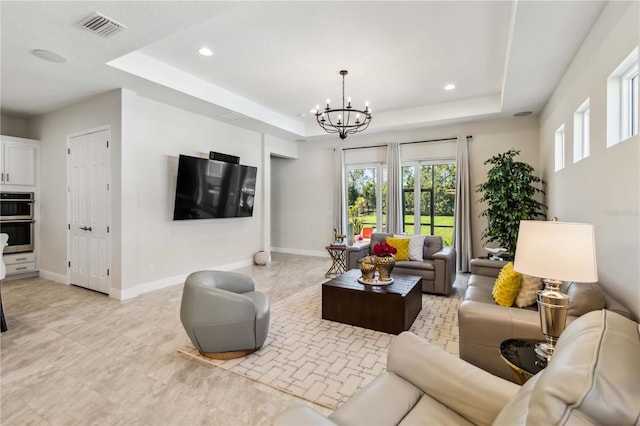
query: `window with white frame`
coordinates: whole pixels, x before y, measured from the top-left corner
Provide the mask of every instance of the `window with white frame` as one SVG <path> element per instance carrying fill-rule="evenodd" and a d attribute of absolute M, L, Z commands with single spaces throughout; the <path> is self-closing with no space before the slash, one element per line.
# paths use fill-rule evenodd
<path fill-rule="evenodd" d="M 565 164 L 564 156 L 565 146 L 565 125 L 563 124 L 555 131 L 555 170 L 556 172 L 564 168 Z"/>
<path fill-rule="evenodd" d="M 636 47 L 614 71 L 607 80 L 607 147 L 610 147 L 633 136 L 638 134 L 638 47 Z"/>
<path fill-rule="evenodd" d="M 590 116 L 589 99 L 586 99 L 576 111 L 574 115 L 574 130 L 573 161 L 576 163 L 590 155 Z"/>

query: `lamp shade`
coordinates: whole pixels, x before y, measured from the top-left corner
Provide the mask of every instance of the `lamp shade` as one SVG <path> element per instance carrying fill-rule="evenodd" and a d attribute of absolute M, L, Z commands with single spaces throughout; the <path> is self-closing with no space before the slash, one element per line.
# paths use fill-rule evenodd
<path fill-rule="evenodd" d="M 550 221 L 523 221 L 520 224 L 514 263 L 514 269 L 521 273 L 537 277 L 563 281 L 594 282 L 598 281 L 595 246 L 594 228 L 591 224 Z"/>

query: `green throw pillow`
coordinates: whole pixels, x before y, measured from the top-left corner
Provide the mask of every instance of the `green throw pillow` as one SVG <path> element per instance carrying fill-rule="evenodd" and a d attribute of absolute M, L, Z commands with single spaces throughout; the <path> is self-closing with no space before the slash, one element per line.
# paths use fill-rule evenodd
<path fill-rule="evenodd" d="M 521 281 L 521 274 L 514 270 L 514 265 L 510 262 L 504 266 L 500 272 L 492 290 L 492 296 L 498 305 L 509 307 L 512 306 L 519 292 Z"/>

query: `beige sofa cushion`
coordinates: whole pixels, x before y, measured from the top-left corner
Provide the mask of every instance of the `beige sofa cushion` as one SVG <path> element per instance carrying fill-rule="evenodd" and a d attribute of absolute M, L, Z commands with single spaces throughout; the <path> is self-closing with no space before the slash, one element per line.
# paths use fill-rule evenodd
<path fill-rule="evenodd" d="M 606 305 L 606 297 L 598 284 L 594 283 L 583 283 L 570 282 L 566 283 L 563 283 L 562 291 L 569 296 L 569 300 L 568 315 L 579 316 L 595 310 L 605 309 Z"/>
<path fill-rule="evenodd" d="M 398 424 L 402 419 L 413 407 L 424 393 L 407 381 L 390 372 L 385 372 L 372 381 L 366 388 L 357 393 L 337 410 L 329 416 L 332 421 L 340 425 L 349 425 Z"/>

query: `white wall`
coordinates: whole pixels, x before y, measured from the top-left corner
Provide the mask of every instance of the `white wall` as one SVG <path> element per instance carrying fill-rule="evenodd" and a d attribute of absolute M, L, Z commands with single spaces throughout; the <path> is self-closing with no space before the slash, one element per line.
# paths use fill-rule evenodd
<path fill-rule="evenodd" d="M 264 189 L 265 157 L 269 166 L 271 154 L 295 158 L 297 151 L 295 143 L 243 129 L 142 97 L 128 90 L 116 90 L 34 119 L 29 122 L 30 135 L 41 140 L 42 161 L 41 166 L 41 274 L 65 283 L 67 274 L 67 234 L 66 187 L 67 137 L 71 134 L 105 125 L 110 126 L 112 137 L 112 288 L 110 294 L 118 298 L 134 297 L 142 292 L 181 282 L 187 274 L 195 270 L 212 268 L 231 269 L 251 263 L 253 254 L 264 247 L 265 238 L 270 238 L 270 221 L 264 222 L 268 204 Z M 259 167 L 253 218 L 172 221 L 178 158 L 179 154 L 207 157 L 210 150 L 240 156 L 242 164 Z"/>
<path fill-rule="evenodd" d="M 606 148 L 606 78 L 639 43 L 638 17 L 640 13 L 638 2 L 609 2 L 569 67 L 541 115 L 540 122 L 540 163 L 547 181 L 550 213 L 565 221 L 586 222 L 595 224 L 599 278 L 601 284 L 640 317 L 640 271 L 639 267 L 640 225 L 639 201 L 640 193 L 640 158 L 639 139 L 637 135 L 610 148 Z M 591 156 L 577 163 L 573 164 L 573 113 L 588 96 L 590 100 L 591 134 Z M 563 123 L 565 123 L 565 169 L 554 173 L 554 132 Z"/>
<path fill-rule="evenodd" d="M 271 227 L 272 233 L 271 244 L 273 251 L 302 254 L 326 256 L 324 247 L 333 240 L 333 205 L 334 195 L 333 184 L 336 171 L 334 171 L 333 150 L 325 145 L 308 142 L 298 145 L 298 159 L 294 160 L 272 157 L 272 197 L 271 202 L 272 210 Z"/>
<path fill-rule="evenodd" d="M 18 137 L 25 138 L 29 138 L 28 125 L 28 119 L 20 118 L 4 115 L 0 116 L 0 117 L 0 134 L 8 136 Z"/>
<path fill-rule="evenodd" d="M 40 207 L 41 211 L 40 236 L 40 271 L 43 276 L 65 282 L 67 274 L 67 177 L 66 173 L 67 155 L 67 137 L 71 134 L 106 125 L 110 126 L 112 141 L 112 218 L 117 217 L 120 209 L 119 194 L 119 155 L 121 119 L 120 112 L 121 90 L 107 93 L 42 116 L 29 120 L 29 133 L 32 137 L 41 141 L 40 148 L 41 157 L 40 166 Z M 119 223 L 114 221 L 112 237 L 112 257 L 113 261 L 111 274 L 113 282 L 120 282 L 120 267 L 119 256 L 120 250 Z"/>
<path fill-rule="evenodd" d="M 262 168 L 262 135 L 142 97 L 132 96 L 122 110 L 135 119 L 135 127 L 123 140 L 123 167 L 125 180 L 122 184 L 128 188 L 132 205 L 123 204 L 122 217 L 128 251 L 122 283 L 124 297 L 134 296 L 135 292 L 177 283 L 188 273 L 202 269 L 231 267 L 250 263 L 253 255 L 260 248 L 262 204 L 259 200 L 263 198 L 261 170 L 258 171 L 257 191 L 253 217 L 245 218 L 172 221 L 178 160 L 180 154 L 207 158 L 210 150 L 238 156 L 243 164 Z"/>
<path fill-rule="evenodd" d="M 272 225 L 272 246 L 279 251 L 299 253 L 323 253 L 325 245 L 333 240 L 333 187 L 334 165 L 333 148 L 339 143 L 346 147 L 368 146 L 393 141 L 406 142 L 453 137 L 460 135 L 473 135 L 473 140 L 469 146 L 471 188 L 485 180 L 488 167 L 481 164 L 489 157 L 512 148 L 522 150 L 518 160 L 529 163 L 537 170 L 538 150 L 538 117 L 528 117 L 507 119 L 443 126 L 389 133 L 357 134 L 340 143 L 337 137 L 333 140 L 311 141 L 298 144 L 298 161 L 278 160 L 272 161 L 274 184 L 272 199 L 273 212 Z M 486 255 L 480 235 L 486 225 L 486 220 L 478 216 L 485 207 L 474 202 L 481 197 L 473 192 L 472 222 L 473 252 L 475 256 Z"/>

